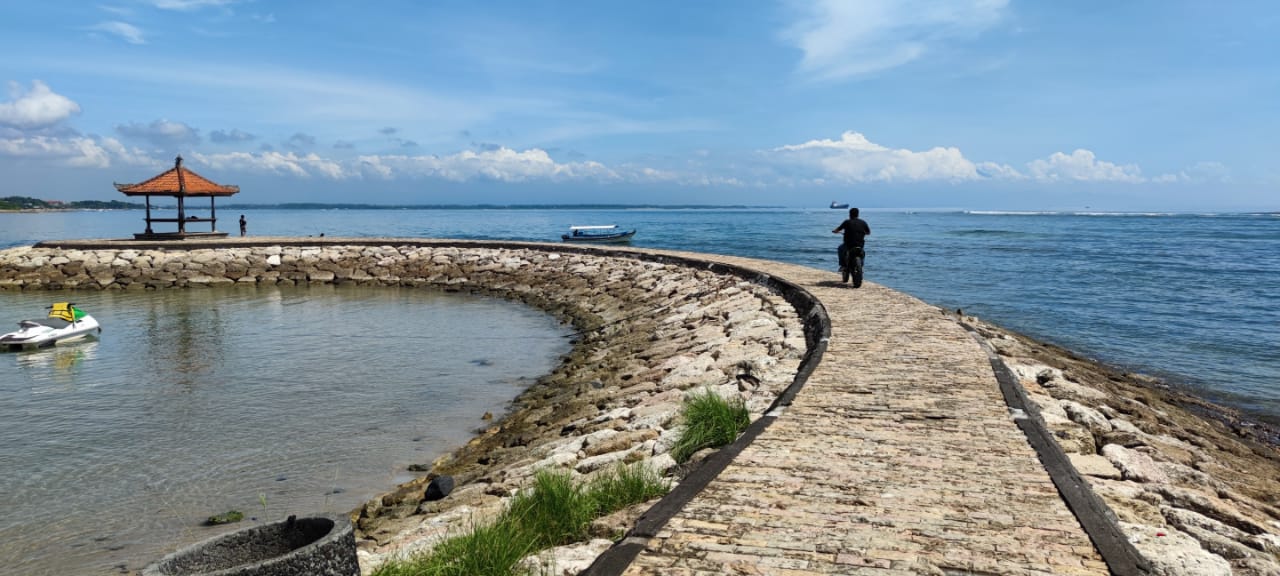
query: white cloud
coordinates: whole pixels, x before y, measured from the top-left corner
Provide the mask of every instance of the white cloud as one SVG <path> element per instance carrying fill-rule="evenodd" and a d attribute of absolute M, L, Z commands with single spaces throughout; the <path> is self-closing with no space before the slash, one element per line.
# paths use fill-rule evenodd
<path fill-rule="evenodd" d="M 303 178 L 322 177 L 338 180 L 354 177 L 357 173 L 346 170 L 339 162 L 323 158 L 314 153 L 301 155 L 292 152 L 284 153 L 273 151 L 264 151 L 256 154 L 241 152 L 208 155 L 196 153 L 192 158 L 219 171 L 241 171 L 289 175 Z"/>
<path fill-rule="evenodd" d="M 780 160 L 817 168 L 820 173 L 817 177 L 836 182 L 907 182 L 933 180 L 956 181 L 975 180 L 993 177 L 1009 177 L 1017 173 L 1012 168 L 992 163 L 983 163 L 980 167 L 964 157 L 958 148 L 950 147 L 937 147 L 923 151 L 889 148 L 872 142 L 860 133 L 850 131 L 843 133 L 840 140 L 823 139 L 776 148 L 772 151 Z"/>
<path fill-rule="evenodd" d="M 792 0 L 801 16 L 782 36 L 805 52 L 799 68 L 804 73 L 821 79 L 836 80 L 859 76 L 903 65 L 952 40 L 976 35 L 994 26 L 1004 17 L 1009 0 L 820 0 L 802 3 Z"/>
<path fill-rule="evenodd" d="M 108 153 L 115 163 L 122 163 L 127 165 L 160 167 L 169 162 L 169 160 L 160 160 L 138 148 L 130 148 L 113 138 L 106 137 L 97 140 L 97 144 Z"/>
<path fill-rule="evenodd" d="M 221 172 L 263 173 L 298 178 L 394 180 L 439 179 L 451 181 L 632 183 L 698 187 L 734 187 L 803 184 L 815 186 L 839 186 L 860 182 L 909 183 L 932 182 L 1031 181 L 1043 183 L 1087 183 L 1108 182 L 1170 184 L 1228 178 L 1227 168 L 1217 162 L 1203 162 L 1176 173 L 1146 179 L 1136 165 L 1121 165 L 1097 159 L 1093 152 L 1079 148 L 1070 154 L 1056 153 L 1028 163 L 1025 173 L 1000 163 L 970 161 L 956 147 L 937 147 L 920 151 L 891 148 L 872 142 L 860 133 L 848 131 L 837 140 L 821 139 L 776 148 L 758 154 L 751 165 L 732 165 L 718 170 L 696 165 L 674 170 L 642 164 L 623 164 L 611 167 L 596 161 L 559 162 L 543 149 L 516 150 L 501 146 L 446 155 L 367 155 L 341 161 L 311 153 L 266 151 L 210 154 L 190 153 L 191 160 Z M 122 164 L 162 169 L 169 160 L 157 160 L 152 153 L 127 146 L 114 138 L 31 136 L 11 130 L 0 132 L 0 155 L 49 161 L 53 165 L 104 168 Z"/>
<path fill-rule="evenodd" d="M 312 147 L 316 145 L 317 141 L 315 137 L 305 133 L 297 132 L 283 143 L 284 146 L 297 149 L 303 149 Z"/>
<path fill-rule="evenodd" d="M 116 126 L 116 130 L 119 134 L 128 138 L 142 140 L 167 150 L 171 150 L 200 143 L 201 139 L 196 129 L 184 123 L 162 119 L 146 124 L 132 123 Z"/>
<path fill-rule="evenodd" d="M 81 137 L 67 138 L 57 138 L 40 136 L 5 139 L 0 139 L 0 155 L 18 157 L 49 159 L 66 166 L 105 168 L 110 166 L 109 154 L 90 138 Z"/>
<path fill-rule="evenodd" d="M 27 137 L 23 136 L 0 138 L 0 156 L 18 157 L 45 161 L 57 166 L 65 166 L 95 168 L 108 168 L 117 164 L 156 167 L 162 166 L 163 162 L 159 161 L 137 148 L 129 148 L 113 138 L 96 138 L 79 136 L 63 138 L 39 135 Z"/>
<path fill-rule="evenodd" d="M 157 8 L 166 10 L 185 11 L 193 11 L 208 7 L 216 7 L 229 6 L 237 3 L 241 0 L 152 0 L 150 3 Z"/>
<path fill-rule="evenodd" d="M 1027 164 L 1028 174 L 1034 179 L 1046 181 L 1104 182 L 1102 181 L 1140 183 L 1145 181 L 1138 166 L 1132 164 L 1120 165 L 1109 162 L 1098 160 L 1093 152 L 1083 149 L 1077 149 L 1069 155 L 1061 152 L 1057 152 L 1044 159 L 1037 159 Z"/>
<path fill-rule="evenodd" d="M 1058 152 L 1027 163 L 1025 173 L 1005 164 L 967 159 L 959 149 L 954 147 L 936 147 L 926 150 L 892 149 L 870 141 L 862 134 L 848 130 L 837 140 L 825 139 L 778 147 L 768 153 L 771 159 L 784 165 L 806 167 L 809 172 L 800 176 L 800 180 L 813 185 L 861 182 L 888 182 L 903 183 L 931 181 L 1031 180 L 1048 183 L 1061 182 L 1080 182 L 1163 183 L 1222 177 L 1226 169 L 1218 163 L 1203 163 L 1177 174 L 1147 179 L 1137 165 L 1112 163 L 1098 159 L 1091 150 L 1078 149 L 1069 154 Z"/>
<path fill-rule="evenodd" d="M 209 135 L 211 141 L 217 143 L 237 143 L 253 141 L 257 138 L 255 135 L 239 129 L 233 129 L 229 130 L 212 130 Z"/>
<path fill-rule="evenodd" d="M 8 102 L 0 102 L 0 125 L 6 125 L 22 129 L 37 129 L 51 126 L 81 111 L 80 106 L 69 98 L 53 92 L 45 83 L 35 79 L 30 90 L 24 92 L 18 83 L 9 82 L 9 92 L 13 100 Z"/>
<path fill-rule="evenodd" d="M 444 94 L 419 84 L 396 84 L 374 79 L 366 75 L 335 74 L 329 71 L 294 70 L 259 64 L 229 65 L 209 61 L 195 68 L 181 61 L 140 59 L 123 62 L 118 59 L 93 61 L 91 67 L 83 63 L 82 72 L 112 77 L 113 81 L 141 84 L 159 94 L 166 94 L 178 85 L 184 91 L 203 90 L 220 94 L 220 101 L 225 108 L 249 107 L 260 117 L 272 119 L 275 123 L 301 127 L 318 123 L 352 132 L 392 122 L 406 126 L 432 126 L 440 133 L 454 133 L 467 126 L 489 121 L 498 111 L 519 109 L 519 103 L 484 95 L 465 95 Z"/>
<path fill-rule="evenodd" d="M 505 182 L 521 182 L 535 180 L 566 181 L 585 180 L 617 180 L 621 177 L 616 172 L 595 161 L 564 163 L 557 162 L 541 149 L 518 151 L 503 147 L 492 150 L 474 151 L 464 151 L 448 156 L 363 156 L 358 159 L 366 171 L 387 178 L 400 176 L 421 177 L 435 177 L 453 181 L 484 180 L 493 180 Z"/>
<path fill-rule="evenodd" d="M 119 21 L 107 21 L 96 24 L 88 29 L 108 33 L 118 36 L 127 42 L 131 44 L 141 45 L 146 43 L 142 30 L 130 24 Z"/>
<path fill-rule="evenodd" d="M 1026 178 L 1025 176 L 1013 168 L 1009 166 L 992 162 L 978 162 L 976 165 L 978 175 L 984 178 L 997 179 L 1008 179 L 1013 180 Z"/>
<path fill-rule="evenodd" d="M 255 153 L 194 154 L 193 159 L 220 171 L 240 171 L 279 174 L 305 178 L 318 177 L 337 180 L 362 177 L 385 180 L 423 178 L 437 178 L 453 181 L 492 180 L 511 183 L 540 180 L 559 181 L 605 181 L 622 179 L 618 173 L 597 162 L 558 163 L 540 148 L 517 152 L 506 147 L 488 151 L 464 151 L 446 156 L 367 155 L 348 162 L 341 162 L 321 157 L 314 153 L 303 155 L 270 151 Z"/>
<path fill-rule="evenodd" d="M 1163 183 L 1231 182 L 1231 176 L 1229 168 L 1219 162 L 1213 161 L 1203 161 L 1173 174 L 1165 174 L 1152 178 L 1152 182 Z"/>
<path fill-rule="evenodd" d="M 131 7 L 123 6 L 98 5 L 98 9 L 120 17 L 128 18 L 133 16 L 134 12 Z"/>

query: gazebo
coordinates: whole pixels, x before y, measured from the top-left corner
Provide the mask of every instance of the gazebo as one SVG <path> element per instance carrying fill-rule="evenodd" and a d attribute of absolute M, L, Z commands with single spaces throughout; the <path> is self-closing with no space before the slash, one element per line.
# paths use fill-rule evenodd
<path fill-rule="evenodd" d="M 239 186 L 221 185 L 211 181 L 182 166 L 182 157 L 178 155 L 173 168 L 147 180 L 136 184 L 114 184 L 117 190 L 128 196 L 144 196 L 146 200 L 146 232 L 133 235 L 138 239 L 182 239 L 188 237 L 225 237 L 228 233 L 216 231 L 216 219 L 215 198 L 219 196 L 230 196 L 239 192 Z M 150 200 L 152 195 L 159 196 L 177 197 L 177 218 L 152 217 L 152 212 Z M 203 218 L 195 215 L 187 216 L 184 203 L 185 198 L 206 197 L 210 198 L 209 217 Z M 153 222 L 177 222 L 177 232 L 154 232 L 152 226 Z M 187 232 L 185 224 L 197 222 L 210 222 L 210 232 Z"/>

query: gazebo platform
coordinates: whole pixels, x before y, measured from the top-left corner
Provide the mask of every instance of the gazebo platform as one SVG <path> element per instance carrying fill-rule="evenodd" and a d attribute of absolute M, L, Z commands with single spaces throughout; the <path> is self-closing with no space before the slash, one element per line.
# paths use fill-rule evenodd
<path fill-rule="evenodd" d="M 210 232 L 152 232 L 134 233 L 134 240 L 175 240 L 194 239 L 223 238 L 228 236 L 228 232 L 216 231 Z"/>

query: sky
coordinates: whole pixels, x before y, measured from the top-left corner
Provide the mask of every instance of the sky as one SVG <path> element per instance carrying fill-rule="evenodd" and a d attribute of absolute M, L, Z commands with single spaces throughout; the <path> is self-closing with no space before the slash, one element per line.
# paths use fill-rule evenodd
<path fill-rule="evenodd" d="M 127 200 L 111 184 L 141 182 L 173 166 L 174 157 L 209 180 L 241 186 L 234 203 L 501 204 L 688 204 L 821 207 L 837 200 L 868 208 L 1167 211 L 1280 211 L 1280 4 L 1270 1 L 783 0 L 509 1 L 0 0 L 0 194 L 63 200 Z"/>

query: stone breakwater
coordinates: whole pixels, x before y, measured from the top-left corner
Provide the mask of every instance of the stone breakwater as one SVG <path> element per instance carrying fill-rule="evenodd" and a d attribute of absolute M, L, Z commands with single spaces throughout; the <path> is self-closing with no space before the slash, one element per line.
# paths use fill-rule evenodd
<path fill-rule="evenodd" d="M 359 530 L 361 567 L 366 573 L 393 556 L 420 551 L 494 513 L 541 468 L 558 468 L 585 477 L 620 463 L 644 465 L 677 481 L 682 471 L 669 452 L 682 430 L 678 415 L 685 395 L 709 390 L 721 396 L 742 398 L 756 420 L 794 379 L 808 347 L 805 325 L 794 306 L 763 277 L 661 258 L 646 258 L 643 253 L 446 245 L 331 245 L 311 246 L 274 245 L 196 249 L 16 248 L 0 252 L 0 289 L 121 289 L 201 288 L 242 284 L 362 284 L 408 286 L 481 293 L 527 302 L 573 323 L 579 333 L 574 348 L 559 367 L 515 398 L 511 413 L 478 433 L 471 442 L 421 469 L 431 472 L 371 501 L 351 514 Z M 542 560 L 569 574 L 586 567 L 647 505 L 641 505 L 598 522 L 595 541 L 545 553 Z M 448 474 L 458 485 L 444 500 L 424 502 L 424 491 L 431 478 Z"/>
<path fill-rule="evenodd" d="M 431 473 L 374 499 L 351 514 L 360 529 L 360 559 L 366 572 L 394 555 L 427 549 L 440 539 L 496 512 L 537 468 L 551 465 L 585 476 L 618 462 L 643 463 L 679 479 L 683 471 L 669 459 L 670 442 L 678 433 L 680 400 L 690 391 L 711 387 L 721 394 L 746 397 L 755 416 L 808 365 L 801 357 L 815 349 L 814 322 L 794 293 L 778 292 L 776 279 L 751 270 L 719 268 L 701 262 L 653 254 L 478 243 L 345 241 L 302 245 L 232 242 L 220 249 L 163 249 L 119 243 L 120 248 L 19 248 L 0 252 L 0 289 L 136 289 L 230 285 L 239 283 L 403 285 L 478 292 L 529 302 L 574 323 L 580 335 L 560 367 L 518 396 L 508 416 L 478 432 L 474 441 L 421 468 Z M 957 317 L 995 350 L 1075 469 L 1111 511 L 1125 537 L 1149 564 L 1154 575 L 1280 574 L 1280 461 L 1273 432 L 1239 415 L 1140 375 L 1118 371 L 971 317 Z M 641 506 L 596 523 L 597 540 L 547 553 L 548 573 L 577 573 L 635 521 Z M 450 474 L 459 484 L 446 499 L 426 502 L 423 492 L 430 477 Z M 794 268 L 752 260 L 751 267 L 789 276 Z"/>

